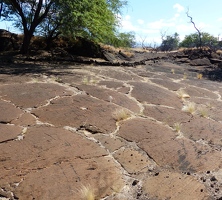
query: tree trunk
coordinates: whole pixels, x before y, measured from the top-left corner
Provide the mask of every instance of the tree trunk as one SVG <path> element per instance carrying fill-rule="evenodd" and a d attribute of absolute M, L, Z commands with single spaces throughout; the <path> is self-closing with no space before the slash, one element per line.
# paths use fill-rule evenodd
<path fill-rule="evenodd" d="M 29 31 L 28 30 L 25 34 L 24 32 L 24 36 L 22 46 L 20 50 L 20 53 L 25 54 L 27 54 L 29 49 L 29 44 L 30 46 L 31 39 L 33 35 L 34 34 Z"/>

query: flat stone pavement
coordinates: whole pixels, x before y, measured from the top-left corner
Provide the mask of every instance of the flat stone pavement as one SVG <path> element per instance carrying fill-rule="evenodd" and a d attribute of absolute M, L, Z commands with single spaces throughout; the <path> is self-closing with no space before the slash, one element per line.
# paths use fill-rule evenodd
<path fill-rule="evenodd" d="M 222 83 L 210 81 L 204 77 L 197 79 L 197 73 L 193 67 L 178 65 L 163 60 L 156 63 L 148 62 L 144 65 L 133 67 L 120 67 L 53 64 L 39 64 L 33 72 L 33 65 L 9 66 L 2 66 L 4 70 L 0 75 L 0 199 L 39 200 L 89 199 L 124 200 L 145 199 L 158 200 L 168 199 L 175 200 L 199 200 L 222 199 L 222 87 Z"/>

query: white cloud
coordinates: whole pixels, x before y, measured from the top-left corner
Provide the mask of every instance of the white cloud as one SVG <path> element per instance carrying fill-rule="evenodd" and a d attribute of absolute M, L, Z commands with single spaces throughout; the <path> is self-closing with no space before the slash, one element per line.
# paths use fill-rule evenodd
<path fill-rule="evenodd" d="M 176 32 L 180 33 L 178 34 L 184 34 L 182 33 L 186 34 L 190 32 L 195 31 L 193 25 L 189 24 L 180 24 L 176 26 Z"/>
<path fill-rule="evenodd" d="M 122 29 L 126 31 L 135 31 L 138 29 L 132 24 L 131 19 L 132 18 L 128 15 L 124 16 L 126 17 L 120 17 L 120 24 Z"/>
<path fill-rule="evenodd" d="M 137 22 L 141 25 L 145 24 L 144 23 L 144 20 L 140 19 L 138 19 Z"/>
<path fill-rule="evenodd" d="M 130 15 L 126 15 L 125 18 L 126 20 L 130 20 L 131 18 L 131 16 Z"/>
<path fill-rule="evenodd" d="M 183 11 L 184 9 L 184 7 L 177 3 L 172 7 L 175 9 L 177 9 L 178 14 L 179 13 Z"/>
<path fill-rule="evenodd" d="M 177 13 L 174 15 L 174 18 L 178 18 L 180 15 L 181 14 Z"/>
<path fill-rule="evenodd" d="M 218 21 L 222 21 L 222 17 L 218 19 Z"/>
<path fill-rule="evenodd" d="M 166 20 L 162 19 L 159 20 L 154 22 L 149 23 L 148 26 L 150 29 L 156 29 L 160 30 L 165 27 L 170 27 L 175 26 L 175 23 L 171 22 L 167 22 Z"/>

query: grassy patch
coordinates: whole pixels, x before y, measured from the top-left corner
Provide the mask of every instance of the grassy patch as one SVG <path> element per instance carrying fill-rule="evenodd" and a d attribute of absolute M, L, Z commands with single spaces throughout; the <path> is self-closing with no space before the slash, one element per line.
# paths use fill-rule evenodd
<path fill-rule="evenodd" d="M 79 191 L 80 193 L 81 199 L 86 200 L 95 200 L 96 197 L 94 191 L 90 185 L 86 186 L 83 185 Z"/>
<path fill-rule="evenodd" d="M 187 112 L 193 115 L 196 111 L 196 104 L 193 102 L 189 102 L 185 105 L 184 106 L 182 109 L 182 111 Z"/>
<path fill-rule="evenodd" d="M 179 89 L 176 93 L 177 93 L 177 96 L 181 99 L 190 98 L 190 97 L 183 89 Z"/>
<path fill-rule="evenodd" d="M 124 108 L 120 108 L 122 109 L 118 109 L 114 111 L 112 115 L 115 120 L 117 121 L 121 121 L 126 119 L 130 117 L 131 117 L 131 115 L 130 111 Z"/>
<path fill-rule="evenodd" d="M 206 108 L 202 107 L 201 107 L 199 108 L 198 109 L 198 114 L 202 117 L 207 118 L 208 116 L 208 110 Z"/>
<path fill-rule="evenodd" d="M 203 78 L 203 74 L 199 73 L 198 72 L 197 77 L 198 79 L 202 79 Z"/>
<path fill-rule="evenodd" d="M 177 123 L 174 123 L 173 128 L 177 133 L 180 133 L 181 128 L 181 124 L 179 122 L 175 122 Z"/>
<path fill-rule="evenodd" d="M 92 78 L 93 77 L 88 77 L 84 76 L 82 80 L 82 83 L 86 85 L 93 85 L 98 83 L 98 81 L 97 80 Z"/>

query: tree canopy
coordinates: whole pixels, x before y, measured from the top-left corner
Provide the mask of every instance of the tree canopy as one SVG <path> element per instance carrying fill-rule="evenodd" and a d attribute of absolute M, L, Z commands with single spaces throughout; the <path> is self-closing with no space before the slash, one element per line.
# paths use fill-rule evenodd
<path fill-rule="evenodd" d="M 184 39 L 184 40 L 181 41 L 180 46 L 181 47 L 191 48 L 194 47 L 199 47 L 199 34 L 197 33 L 192 33 L 194 34 L 186 35 Z M 217 38 L 213 36 L 208 33 L 204 32 L 202 32 L 201 35 L 202 46 L 214 47 L 218 45 L 218 40 Z"/>
<path fill-rule="evenodd" d="M 80 0 L 82 1 L 74 0 L 0 0 L 0 11 L 1 19 L 6 20 L 11 20 L 15 22 L 14 25 L 24 31 L 24 37 L 21 52 L 26 54 L 33 34 L 36 33 L 45 36 L 49 41 L 60 34 L 74 37 L 78 36 L 91 39 L 99 42 L 110 43 L 120 36 L 117 31 L 118 21 L 118 13 L 120 13 L 122 7 L 128 3 L 123 0 Z"/>
<path fill-rule="evenodd" d="M 163 36 L 162 38 L 162 42 L 160 46 L 160 50 L 165 51 L 171 51 L 177 49 L 179 44 L 179 34 L 177 33 L 172 34 L 174 35 L 168 35 L 164 38 Z"/>

